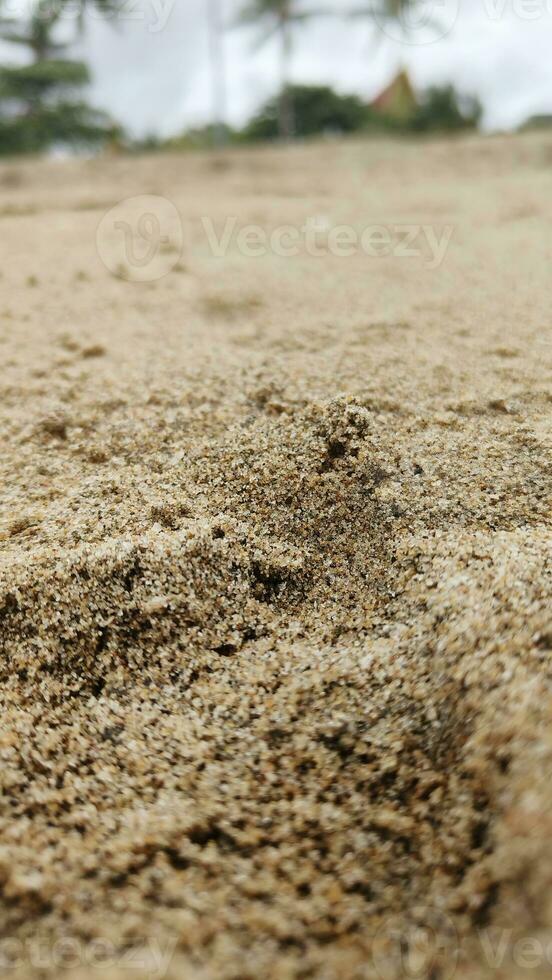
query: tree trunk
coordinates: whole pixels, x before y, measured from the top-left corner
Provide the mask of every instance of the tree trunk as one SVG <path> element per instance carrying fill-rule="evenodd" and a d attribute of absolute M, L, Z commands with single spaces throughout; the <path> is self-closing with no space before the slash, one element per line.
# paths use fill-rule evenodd
<path fill-rule="evenodd" d="M 280 138 L 287 142 L 292 140 L 295 134 L 295 118 L 293 97 L 291 89 L 292 30 L 292 26 L 288 17 L 284 15 L 280 21 L 281 53 L 281 69 L 279 111 L 279 128 Z"/>
<path fill-rule="evenodd" d="M 220 0 L 209 0 L 208 6 L 209 28 L 209 40 L 211 67 L 212 87 L 213 122 L 213 141 L 216 148 L 224 145 L 226 141 L 226 77 L 224 59 L 224 49 L 222 35 L 222 22 L 220 4 Z"/>

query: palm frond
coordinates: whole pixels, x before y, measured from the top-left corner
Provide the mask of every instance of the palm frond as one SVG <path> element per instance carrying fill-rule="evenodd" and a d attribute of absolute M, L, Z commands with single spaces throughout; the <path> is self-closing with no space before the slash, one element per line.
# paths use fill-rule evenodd
<path fill-rule="evenodd" d="M 324 15 L 330 15 L 334 12 L 328 8 L 323 8 L 308 10 L 301 10 L 299 0 L 249 0 L 242 8 L 235 22 L 236 26 L 260 23 L 264 20 L 275 20 L 288 23 L 304 21 Z"/>

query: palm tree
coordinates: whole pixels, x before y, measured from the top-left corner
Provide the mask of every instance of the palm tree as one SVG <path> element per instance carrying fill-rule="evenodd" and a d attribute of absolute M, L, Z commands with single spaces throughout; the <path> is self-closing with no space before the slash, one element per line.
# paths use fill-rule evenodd
<path fill-rule="evenodd" d="M 39 0 L 31 14 L 28 24 L 24 25 L 17 20 L 11 19 L 0 22 L 0 37 L 7 42 L 23 46 L 30 51 L 34 63 L 38 63 L 47 59 L 52 59 L 64 51 L 67 45 L 53 40 L 52 34 L 62 14 L 61 6 L 56 7 L 46 0 Z"/>
<path fill-rule="evenodd" d="M 238 19 L 240 24 L 260 24 L 266 29 L 261 38 L 261 45 L 274 36 L 278 36 L 280 41 L 280 85 L 279 108 L 279 131 L 282 139 L 289 140 L 294 136 L 294 108 L 291 87 L 291 64 L 293 52 L 293 27 L 321 13 L 318 11 L 301 11 L 301 0 L 249 0 Z"/>
<path fill-rule="evenodd" d="M 221 0 L 208 0 L 208 9 L 209 39 L 213 96 L 213 126 L 214 142 L 216 146 L 221 146 L 226 141 L 226 127 L 225 123 L 226 111 L 226 81 L 223 44 L 222 25 Z"/>
<path fill-rule="evenodd" d="M 78 0 L 77 8 L 72 0 L 58 0 L 54 3 L 50 0 L 34 0 L 26 25 L 20 18 L 2 17 L 1 12 L 5 0 L 0 0 L 0 39 L 26 47 L 31 53 L 33 61 L 37 63 L 43 60 L 55 58 L 67 47 L 68 41 L 54 40 L 52 36 L 56 29 L 63 21 L 67 9 L 69 16 L 73 17 L 76 9 L 77 15 L 77 33 L 82 34 L 84 27 L 84 17 L 87 9 L 93 7 L 105 15 L 115 14 L 119 8 L 123 7 L 125 0 Z"/>
<path fill-rule="evenodd" d="M 84 26 L 84 16 L 87 9 L 93 7 L 105 15 L 113 14 L 124 5 L 125 0 L 79 0 L 76 6 L 72 0 L 57 0 L 56 4 L 49 0 L 36 0 L 32 5 L 27 30 L 20 31 L 21 19 L 2 17 L 1 12 L 4 0 L 0 0 L 0 28 L 2 32 L 2 38 L 10 43 L 20 44 L 30 49 L 35 61 L 54 56 L 66 47 L 66 43 L 52 41 L 52 33 L 56 26 L 63 21 L 66 7 L 71 18 L 77 11 L 77 25 L 78 33 L 82 33 Z"/>

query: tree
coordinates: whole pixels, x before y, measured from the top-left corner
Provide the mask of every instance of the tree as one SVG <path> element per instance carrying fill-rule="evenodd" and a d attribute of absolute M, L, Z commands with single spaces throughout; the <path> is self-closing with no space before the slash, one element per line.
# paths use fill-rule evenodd
<path fill-rule="evenodd" d="M 0 23 L 2 30 L 0 35 L 3 40 L 29 48 L 35 63 L 46 59 L 50 59 L 65 49 L 65 44 L 56 42 L 52 39 L 52 32 L 54 27 L 61 15 L 61 6 L 57 10 L 50 4 L 47 6 L 37 7 L 26 28 L 15 20 L 5 20 Z"/>
<path fill-rule="evenodd" d="M 344 134 L 358 132 L 375 135 L 380 134 L 407 135 L 458 131 L 477 127 L 481 114 L 481 106 L 477 100 L 457 93 L 453 87 L 431 88 L 408 101 L 393 112 L 391 106 L 368 104 L 356 95 L 342 95 L 327 86 L 293 86 L 291 92 L 295 108 L 296 135 L 303 138 L 321 134 Z M 278 98 L 273 98 L 268 101 L 240 133 L 235 136 L 236 140 L 255 141 L 272 141 L 278 138 Z"/>
<path fill-rule="evenodd" d="M 1 35 L 7 41 L 31 47 L 36 60 L 55 50 L 62 51 L 66 44 L 56 45 L 51 36 L 53 26 L 62 20 L 69 20 L 69 14 L 75 19 L 78 32 L 82 33 L 86 9 L 93 7 L 106 16 L 116 13 L 125 0 L 46 0 L 36 0 L 31 18 L 32 28 L 24 34 L 20 34 L 20 21 L 12 18 L 8 19 L 1 16 L 3 0 L 0 0 L 0 30 L 7 32 Z"/>
<path fill-rule="evenodd" d="M 340 95 L 328 86 L 292 86 L 289 93 L 294 106 L 295 134 L 302 138 L 325 133 L 350 133 L 364 129 L 371 120 L 370 108 L 356 95 Z M 274 98 L 269 100 L 242 132 L 242 138 L 248 141 L 268 141 L 277 139 L 279 134 L 278 118 L 279 98 Z"/>
<path fill-rule="evenodd" d="M 39 152 L 55 144 L 94 145 L 115 133 L 114 128 L 105 114 L 91 108 L 77 96 L 89 82 L 89 74 L 85 64 L 60 57 L 68 44 L 56 38 L 57 29 L 64 12 L 63 2 L 54 7 L 49 0 L 39 0 L 27 21 L 5 21 L 0 31 L 0 37 L 10 43 L 27 47 L 31 56 L 31 63 L 23 66 L 0 68 L 0 153 L 24 153 Z"/>
<path fill-rule="evenodd" d="M 224 60 L 221 4 L 220 0 L 208 0 L 209 41 L 213 98 L 213 141 L 216 146 L 222 146 L 226 141 L 226 127 L 225 123 L 226 111 L 226 80 Z"/>
<path fill-rule="evenodd" d="M 432 87 L 425 92 L 412 120 L 412 127 L 415 132 L 452 132 L 461 130 L 477 128 L 481 119 L 482 108 L 480 103 L 476 98 L 460 96 L 451 85 L 444 87 Z"/>
<path fill-rule="evenodd" d="M 293 137 L 295 128 L 293 89 L 291 85 L 291 64 L 293 52 L 293 30 L 296 25 L 303 23 L 315 16 L 319 15 L 320 11 L 303 11 L 300 6 L 301 0 L 250 0 L 242 11 L 239 21 L 242 24 L 259 24 L 266 29 L 261 38 L 262 45 L 275 35 L 280 39 L 280 87 L 278 103 L 278 121 L 280 138 L 288 140 Z"/>

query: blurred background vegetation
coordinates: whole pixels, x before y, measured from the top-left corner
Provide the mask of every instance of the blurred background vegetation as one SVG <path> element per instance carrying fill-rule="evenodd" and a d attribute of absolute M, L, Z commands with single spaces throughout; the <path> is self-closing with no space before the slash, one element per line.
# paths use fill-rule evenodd
<path fill-rule="evenodd" d="M 0 18 L 0 37 L 14 47 L 21 48 L 27 53 L 27 63 L 23 65 L 0 65 L 0 154 L 20 154 L 41 152 L 55 146 L 93 147 L 118 134 L 118 129 L 105 114 L 90 107 L 81 95 L 90 81 L 86 64 L 66 57 L 73 39 L 60 40 L 58 28 L 62 25 L 65 8 L 62 2 L 51 3 L 47 0 L 39 0 L 29 7 L 27 18 Z M 84 5 L 75 21 L 77 30 L 83 30 Z M 109 9 L 109 0 L 97 0 L 97 6 L 103 10 Z"/>
<path fill-rule="evenodd" d="M 75 16 L 75 0 L 28 0 L 27 16 L 1 18 L 5 0 L 0 0 L 0 36 L 10 49 L 24 51 L 24 64 L 19 58 L 0 66 L 0 155 L 26 154 L 58 150 L 86 152 L 107 146 L 121 150 L 188 149 L 215 146 L 352 134 L 412 136 L 436 133 L 451 134 L 479 127 L 482 111 L 478 99 L 457 92 L 451 85 L 415 91 L 405 70 L 400 71 L 378 98 L 369 103 L 357 95 L 340 93 L 325 85 L 293 85 L 291 67 L 297 31 L 308 32 L 309 23 L 317 17 L 345 17 L 380 27 L 387 20 L 407 32 L 408 11 L 424 0 L 376 0 L 368 6 L 342 6 L 338 13 L 330 6 L 316 11 L 304 9 L 302 0 L 245 0 L 238 17 L 226 23 L 221 0 L 205 0 L 205 19 L 210 38 L 210 75 L 212 82 L 212 123 L 202 128 L 188 130 L 165 140 L 155 136 L 137 141 L 130 138 L 118 123 L 88 104 L 86 97 L 89 75 L 87 65 L 70 57 L 75 41 L 86 25 L 87 6 L 115 20 L 124 0 L 81 0 Z M 278 41 L 280 72 L 279 89 L 241 129 L 232 129 L 225 123 L 227 103 L 224 46 L 226 32 L 253 26 L 258 28 L 258 44 L 262 46 L 271 39 Z"/>
<path fill-rule="evenodd" d="M 477 128 L 481 115 L 481 107 L 477 99 L 460 97 L 451 86 L 429 89 L 418 96 L 414 92 L 412 102 L 407 110 L 398 110 L 394 104 L 365 103 L 358 95 L 343 95 L 326 86 L 312 86 L 292 85 L 286 91 L 286 96 L 294 107 L 294 138 L 301 139 L 318 136 L 333 137 L 356 133 L 370 135 L 405 135 L 435 133 L 449 134 Z M 281 139 L 279 119 L 279 95 L 267 102 L 242 130 L 235 130 L 225 127 L 225 142 L 232 144 L 271 142 Z M 168 141 L 158 141 L 153 136 L 138 144 L 142 149 L 167 148 L 207 148 L 216 138 L 212 125 L 207 127 L 188 131 Z M 397 76 L 389 90 L 399 83 L 401 76 Z"/>

